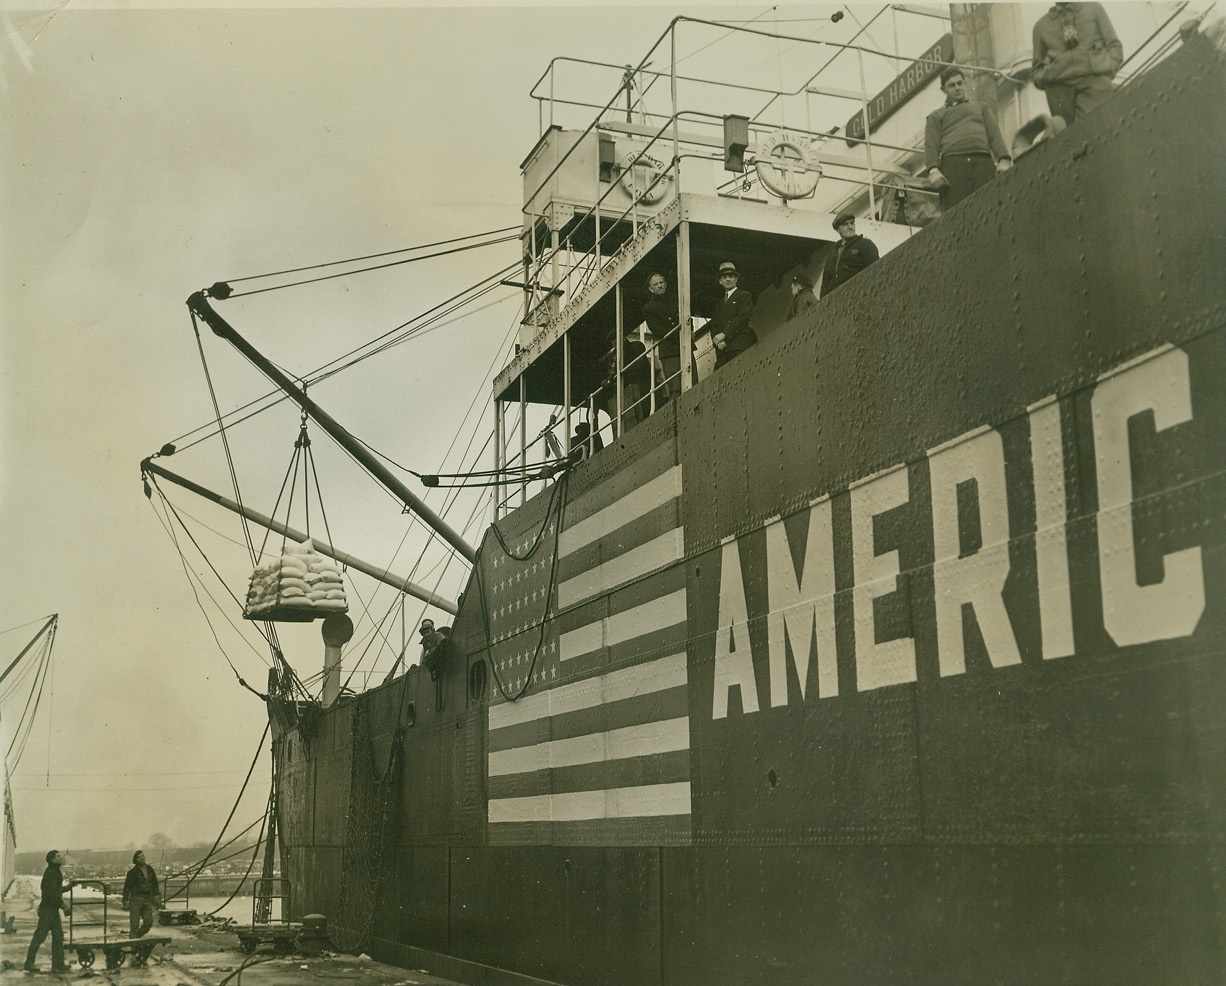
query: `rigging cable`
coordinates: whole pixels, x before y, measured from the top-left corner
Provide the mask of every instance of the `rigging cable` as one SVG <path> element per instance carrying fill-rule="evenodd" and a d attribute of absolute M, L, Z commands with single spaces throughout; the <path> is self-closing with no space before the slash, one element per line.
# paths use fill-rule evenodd
<path fill-rule="evenodd" d="M 210 916 L 216 915 L 233 901 L 251 873 L 259 854 L 258 850 L 262 846 L 265 829 L 273 810 L 275 791 L 271 786 L 264 814 L 261 820 L 260 830 L 255 843 L 255 851 L 246 871 L 228 898 L 214 910 L 210 912 Z"/>
<path fill-rule="evenodd" d="M 518 268 L 519 263 L 513 263 L 482 279 L 473 285 L 379 336 L 299 378 L 310 384 L 317 384 L 369 358 L 419 335 L 451 323 L 439 321 L 495 289 L 499 280 Z M 229 422 L 232 427 L 291 398 L 278 390 L 273 390 L 229 412 L 222 419 L 231 419 L 235 415 L 254 407 L 250 414 Z M 216 424 L 216 429 L 184 445 L 180 443 L 214 424 L 195 428 L 169 443 L 181 452 L 220 433 L 223 424 Z M 476 310 L 479 311 L 503 302 L 504 298 Z M 402 336 L 393 337 L 402 330 L 406 330 Z M 367 352 L 363 352 L 369 347 L 377 347 Z M 287 376 L 297 376 L 287 372 Z M 423 319 L 421 324 L 413 325 Z"/>
<path fill-rule="evenodd" d="M 195 868 L 197 876 L 204 865 L 211 865 L 226 861 L 251 850 L 253 846 L 247 845 L 234 852 L 224 856 L 208 856 L 190 863 L 181 869 L 165 875 L 165 881 L 181 879 Z M 259 824 L 263 817 L 261 814 L 244 828 L 214 850 L 215 852 L 227 849 Z M 174 900 L 179 899 L 180 891 L 168 896 L 166 900 Z"/>
<path fill-rule="evenodd" d="M 216 851 L 226 830 L 239 806 L 263 749 L 264 741 L 268 737 L 271 727 L 271 721 L 265 723 L 265 727 L 258 744 L 256 752 L 250 765 L 237 797 L 213 845 L 200 863 L 196 872 L 187 882 L 179 893 L 185 893 L 192 882 L 200 873 Z"/>
<path fill-rule="evenodd" d="M 208 368 L 196 314 L 189 308 L 193 330 L 197 343 L 206 380 L 223 444 L 228 469 L 230 474 L 236 501 L 242 507 L 242 498 L 227 435 L 222 424 L 222 418 L 215 391 Z M 244 535 L 253 567 L 257 563 L 248 525 L 244 517 L 243 526 Z"/>
<path fill-rule="evenodd" d="M 476 392 L 462 421 L 444 455 L 444 462 L 455 447 L 456 443 L 484 390 L 484 383 Z M 516 328 L 516 322 L 512 321 L 487 370 L 485 376 L 486 384 L 498 364 L 500 354 L 506 349 Z M 407 577 L 410 579 L 414 579 L 426 553 L 437 538 L 437 532 L 430 530 L 429 535 Z M 357 661 L 347 677 L 342 687 L 347 688 L 350 682 L 360 669 L 369 652 L 369 647 L 367 647 Z M 392 557 L 393 563 L 400 549 L 419 520 L 415 515 L 411 515 L 410 523 L 406 529 L 400 544 Z M 379 632 L 378 628 L 382 625 L 395 609 L 398 602 L 394 601 L 389 607 L 384 617 L 377 623 L 372 619 L 372 634 Z M 467 455 L 471 448 L 477 432 L 479 418 L 474 421 L 467 444 L 461 458 Z M 449 494 L 445 497 L 442 511 L 444 514 L 455 501 L 459 492 Z M 435 584 L 434 589 L 436 591 L 446 573 L 447 568 L 454 556 L 449 554 L 444 568 Z M 472 523 L 480 509 L 480 501 L 475 505 L 465 529 L 465 533 Z M 493 437 L 487 434 L 486 440 L 481 449 L 477 454 L 476 459 L 481 459 Z M 369 606 L 374 604 L 374 596 L 368 605 L 359 595 L 358 598 L 369 618 Z M 396 649 L 391 646 L 385 635 L 384 641 L 391 653 L 396 653 Z M 397 660 L 403 657 L 404 650 L 408 647 L 407 641 L 405 645 L 397 656 Z M 375 449 L 371 448 L 371 452 L 385 458 L 382 453 Z M 388 459 L 394 465 L 398 468 L 406 468 Z M 348 454 L 352 456 L 347 450 L 343 450 Z M 356 595 L 356 586 L 353 587 Z M 376 587 L 376 593 L 380 590 Z M 374 673 L 373 668 L 370 674 Z"/>
<path fill-rule="evenodd" d="M 471 415 L 484 391 L 484 384 L 476 390 L 462 421 L 443 457 L 444 463 L 455 447 L 456 442 L 465 429 Z M 485 375 L 486 384 L 497 367 L 501 354 L 508 347 L 517 323 L 512 320 L 500 346 L 496 348 Z M 435 532 L 431 531 L 428 538 L 410 572 L 409 579 L 414 578 L 430 546 L 437 536 Z M 341 687 L 346 690 L 370 653 L 369 647 L 366 647 Z M 394 610 L 397 604 L 403 606 L 403 593 L 400 599 L 389 606 L 387 613 L 377 624 L 371 619 L 372 626 L 371 635 L 381 633 L 379 629 Z M 461 455 L 462 459 L 467 458 L 477 434 L 479 419 L 477 419 L 470 430 L 468 440 Z M 482 501 L 478 500 L 474 505 L 464 529 L 466 533 L 475 521 L 482 509 Z M 448 494 L 444 501 L 443 512 L 446 512 L 459 496 L 459 490 L 464 487 L 458 484 L 452 488 L 457 491 Z M 435 583 L 434 590 L 438 589 L 454 556 L 449 555 L 444 561 L 443 569 Z M 474 463 L 482 458 L 489 446 L 492 436 L 487 434 L 485 441 L 474 458 Z M 375 454 L 379 455 L 398 468 L 412 472 L 370 446 L 366 445 Z M 401 547 L 418 520 L 414 515 L 401 540 Z M 402 661 L 409 645 L 407 640 L 396 657 L 397 662 Z M 359 600 L 368 616 L 373 597 L 369 604 L 358 595 Z M 396 653 L 384 634 L 384 642 L 392 652 Z M 393 562 L 399 551 L 399 546 L 393 556 Z"/>
<path fill-rule="evenodd" d="M 230 284 L 276 276 L 299 273 L 309 270 L 320 269 L 350 263 L 356 263 L 392 255 L 437 247 L 485 236 L 496 236 L 519 229 L 519 226 L 511 226 L 493 230 L 414 246 L 341 260 L 328 262 L 237 278 L 226 278 L 225 282 Z"/>
<path fill-rule="evenodd" d="M 248 684 L 237 670 L 221 642 L 196 589 L 196 583 L 193 579 L 191 570 L 186 561 L 185 555 L 171 526 L 162 524 L 174 543 L 198 606 L 205 619 L 216 644 L 240 685 L 250 691 L 262 700 L 267 701 L 267 697 Z M 154 481 L 153 486 L 158 489 L 159 494 L 168 510 L 184 528 L 185 532 L 230 596 L 241 607 L 241 603 L 223 579 L 179 517 L 174 507 Z M 283 672 L 288 672 L 291 681 L 298 683 L 293 671 L 285 661 L 275 640 L 264 631 L 256 630 L 264 636 L 272 651 L 273 661 Z M 211 593 L 201 584 L 206 594 L 217 605 Z M 233 628 L 238 632 L 238 628 L 230 621 Z M 225 611 L 218 605 L 219 610 Z"/>
<path fill-rule="evenodd" d="M 7 769 L 11 772 L 15 772 L 29 740 L 47 682 L 49 670 L 52 664 L 51 655 L 54 636 L 57 624 L 53 624 L 51 630 L 42 646 L 35 678 L 6 754 Z"/>
<path fill-rule="evenodd" d="M 228 297 L 244 297 L 341 278 L 407 264 L 422 260 L 433 259 L 471 250 L 484 248 L 519 239 L 519 233 L 494 239 L 481 243 L 464 246 L 421 256 L 403 259 L 382 264 L 324 275 L 316 278 L 310 278 L 279 285 L 231 293 Z"/>

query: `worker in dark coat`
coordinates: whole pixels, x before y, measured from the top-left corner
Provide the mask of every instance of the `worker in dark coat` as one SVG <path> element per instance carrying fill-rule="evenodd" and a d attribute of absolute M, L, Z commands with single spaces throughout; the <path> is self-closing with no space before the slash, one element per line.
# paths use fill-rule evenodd
<path fill-rule="evenodd" d="M 872 241 L 855 232 L 856 217 L 849 213 L 842 213 L 835 218 L 832 225 L 840 237 L 836 250 L 829 255 L 824 266 L 821 287 L 822 298 L 880 258 L 878 250 Z"/>
<path fill-rule="evenodd" d="M 786 317 L 789 321 L 818 302 L 812 290 L 813 286 L 810 280 L 802 273 L 798 273 L 793 276 L 791 283 L 792 300 Z"/>
<path fill-rule="evenodd" d="M 156 916 L 156 909 L 160 903 L 159 883 L 154 870 L 146 861 L 144 853 L 138 850 L 134 854 L 132 860 L 133 864 L 126 876 L 121 897 L 121 903 L 129 912 L 130 934 L 132 938 L 144 937 L 153 926 Z"/>
<path fill-rule="evenodd" d="M 1033 31 L 1032 79 L 1036 87 L 1045 92 L 1051 114 L 1063 118 L 1067 124 L 1097 107 L 1111 95 L 1114 89 L 1112 79 L 1123 64 L 1123 47 L 1102 4 L 1059 2 L 1036 22 Z"/>
<path fill-rule="evenodd" d="M 676 297 L 669 294 L 667 280 L 661 273 L 652 273 L 648 280 L 649 297 L 643 306 L 642 315 L 654 340 L 664 379 L 664 400 L 681 393 L 680 368 L 680 342 L 678 304 Z"/>
<path fill-rule="evenodd" d="M 604 449 L 604 443 L 599 431 L 593 432 L 590 424 L 586 421 L 579 421 L 576 426 L 570 443 L 571 447 L 570 457 L 573 462 L 578 462 Z"/>
<path fill-rule="evenodd" d="M 47 935 L 51 934 L 52 973 L 66 973 L 70 971 L 65 960 L 63 931 L 60 913 L 70 914 L 72 908 L 63 901 L 63 893 L 73 886 L 73 882 L 63 883 L 62 873 L 63 855 L 57 850 L 51 850 L 45 856 L 47 864 L 41 882 L 37 926 L 28 948 L 24 965 L 25 972 L 38 972 L 38 967 L 34 964 L 37 954 Z"/>
<path fill-rule="evenodd" d="M 419 627 L 422 648 L 421 665 L 430 675 L 433 680 L 437 679 L 446 662 L 451 628 L 447 627 L 436 629 L 432 619 L 424 619 Z"/>
<path fill-rule="evenodd" d="M 719 271 L 719 281 L 723 292 L 708 326 L 716 353 L 716 368 L 722 366 L 758 342 L 756 334 L 749 324 L 753 308 L 753 296 L 747 291 L 737 287 L 739 276 L 734 263 L 728 261 L 721 264 Z"/>

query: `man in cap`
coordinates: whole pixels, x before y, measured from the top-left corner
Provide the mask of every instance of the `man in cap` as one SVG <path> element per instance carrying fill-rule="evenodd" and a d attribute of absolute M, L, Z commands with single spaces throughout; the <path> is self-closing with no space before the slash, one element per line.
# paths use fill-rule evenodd
<path fill-rule="evenodd" d="M 446 646 L 451 630 L 448 626 L 436 631 L 433 619 L 425 618 L 419 626 L 419 633 L 421 637 L 422 651 L 421 664 L 429 673 L 431 678 L 436 680 L 441 669 L 446 655 Z"/>
<path fill-rule="evenodd" d="M 962 69 L 948 67 L 941 74 L 941 88 L 945 95 L 945 104 L 927 116 L 925 134 L 925 165 L 931 186 L 940 190 L 942 210 L 947 210 L 990 181 L 999 172 L 1011 166 L 1011 158 L 993 110 L 985 104 L 970 99 Z"/>
<path fill-rule="evenodd" d="M 624 335 L 622 342 L 622 430 L 628 430 L 647 416 L 650 410 L 649 398 L 652 382 L 652 367 L 646 347 L 639 338 L 637 327 Z M 609 348 L 604 357 L 605 374 L 597 399 L 597 405 L 607 413 L 611 419 L 617 419 L 617 374 L 616 333 L 612 332 L 608 338 Z"/>
<path fill-rule="evenodd" d="M 708 326 L 716 352 L 716 369 L 725 364 L 757 342 L 756 332 L 748 326 L 753 307 L 753 297 L 748 291 L 738 288 L 738 273 L 734 262 L 726 261 L 720 265 L 718 276 L 722 291 Z"/>
<path fill-rule="evenodd" d="M 836 249 L 829 254 L 824 265 L 821 286 L 821 296 L 823 297 L 880 258 L 879 251 L 873 242 L 856 232 L 856 217 L 850 213 L 840 213 L 831 224 L 840 237 Z"/>
<path fill-rule="evenodd" d="M 1036 22 L 1033 30 L 1032 81 L 1046 96 L 1051 114 L 1069 123 L 1104 102 L 1113 92 L 1112 79 L 1123 63 L 1122 45 L 1102 4 L 1059 2 Z"/>
<path fill-rule="evenodd" d="M 70 971 L 65 961 L 63 932 L 60 914 L 61 910 L 67 915 L 72 909 L 63 900 L 63 892 L 73 887 L 73 882 L 64 883 L 62 876 L 63 855 L 57 850 L 49 850 L 45 857 L 47 865 L 41 881 L 37 926 L 28 948 L 24 966 L 25 972 L 38 972 L 35 962 L 38 952 L 49 932 L 52 940 L 52 973 L 65 973 Z"/>
<path fill-rule="evenodd" d="M 152 928 L 155 918 L 156 908 L 160 902 L 159 885 L 155 872 L 151 866 L 147 864 L 144 852 L 137 850 L 132 857 L 133 864 L 127 873 L 121 896 L 121 905 L 129 911 L 130 937 L 135 938 L 143 937 Z"/>
<path fill-rule="evenodd" d="M 792 300 L 786 318 L 789 320 L 795 317 L 808 308 L 816 304 L 817 300 L 812 290 L 812 283 L 804 273 L 798 273 L 792 276 L 791 285 Z"/>

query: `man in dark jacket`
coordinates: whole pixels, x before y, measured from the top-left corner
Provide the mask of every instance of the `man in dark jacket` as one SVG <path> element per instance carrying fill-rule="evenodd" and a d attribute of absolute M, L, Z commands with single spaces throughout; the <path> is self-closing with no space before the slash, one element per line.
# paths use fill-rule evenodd
<path fill-rule="evenodd" d="M 1032 78 L 1037 88 L 1045 92 L 1052 116 L 1060 116 L 1068 123 L 1095 108 L 1107 99 L 1113 91 L 1112 79 L 1123 63 L 1122 45 L 1102 4 L 1061 2 L 1055 4 L 1034 26 L 1032 39 L 1033 43 Z"/>
<path fill-rule="evenodd" d="M 804 273 L 799 273 L 793 276 L 791 283 L 792 300 L 786 317 L 789 321 L 808 308 L 816 304 L 817 300 L 812 291 L 812 284 Z"/>
<path fill-rule="evenodd" d="M 757 342 L 756 332 L 748 326 L 753 307 L 753 296 L 747 291 L 737 287 L 739 277 L 734 263 L 729 261 L 721 264 L 719 271 L 719 280 L 722 290 L 720 301 L 716 305 L 708 327 L 716 353 L 716 368 L 726 364 Z"/>
<path fill-rule="evenodd" d="M 38 951 L 50 932 L 52 942 L 52 972 L 63 973 L 70 971 L 65 960 L 63 933 L 60 912 L 70 913 L 70 907 L 63 900 L 63 893 L 73 886 L 73 882 L 63 883 L 62 872 L 63 856 L 58 850 L 51 850 L 45 855 L 47 865 L 42 878 L 40 902 L 38 906 L 38 923 L 27 952 L 24 968 L 28 972 L 38 972 L 35 962 Z"/>
<path fill-rule="evenodd" d="M 664 390 L 662 400 L 681 394 L 680 367 L 680 353 L 678 303 L 676 297 L 669 294 L 667 280 L 661 273 L 652 273 L 648 280 L 649 297 L 643 306 L 642 313 L 654 340 L 664 377 Z"/>
<path fill-rule="evenodd" d="M 837 248 L 828 257 L 824 267 L 821 288 L 822 297 L 879 259 L 878 249 L 872 241 L 855 232 L 856 217 L 849 213 L 842 213 L 835 218 L 833 226 L 840 238 Z"/>
<path fill-rule="evenodd" d="M 143 937 L 153 926 L 156 915 L 156 908 L 160 902 L 159 885 L 154 869 L 146 863 L 144 853 L 138 850 L 134 853 L 132 866 L 127 873 L 121 897 L 122 906 L 129 910 L 130 924 L 130 934 L 132 938 Z"/>

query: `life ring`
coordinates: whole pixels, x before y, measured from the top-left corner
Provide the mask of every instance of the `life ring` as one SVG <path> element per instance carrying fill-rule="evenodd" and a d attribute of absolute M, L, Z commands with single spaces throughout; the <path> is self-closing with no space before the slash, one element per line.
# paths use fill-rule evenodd
<path fill-rule="evenodd" d="M 645 153 L 630 151 L 621 159 L 619 181 L 622 186 L 635 201 L 650 205 L 661 201 L 668 192 L 672 178 L 663 162 Z"/>
<path fill-rule="evenodd" d="M 758 178 L 766 189 L 782 199 L 797 199 L 812 195 L 822 175 L 822 169 L 816 148 L 810 140 L 782 129 L 769 135 L 759 143 L 755 164 L 755 168 Z"/>

